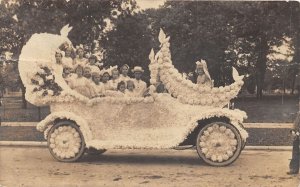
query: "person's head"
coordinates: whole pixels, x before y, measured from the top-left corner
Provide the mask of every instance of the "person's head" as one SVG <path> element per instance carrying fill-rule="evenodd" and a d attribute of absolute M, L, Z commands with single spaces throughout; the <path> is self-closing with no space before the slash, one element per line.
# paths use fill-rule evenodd
<path fill-rule="evenodd" d="M 66 57 L 71 57 L 73 52 L 73 51 L 72 47 L 68 47 L 67 49 L 66 47 L 65 56 Z"/>
<path fill-rule="evenodd" d="M 100 73 L 94 72 L 92 74 L 92 79 L 94 82 L 95 83 L 98 85 L 101 80 L 101 78 Z"/>
<path fill-rule="evenodd" d="M 56 53 L 55 51 L 55 56 L 56 62 L 57 64 L 61 64 L 62 63 L 62 59 L 63 55 L 62 52 L 57 51 Z"/>
<path fill-rule="evenodd" d="M 59 47 L 60 50 L 65 51 L 69 46 L 70 48 L 70 44 L 66 41 L 67 42 L 62 43 Z"/>
<path fill-rule="evenodd" d="M 119 72 L 117 68 L 116 68 L 112 70 L 112 79 L 115 80 L 119 78 Z"/>
<path fill-rule="evenodd" d="M 65 77 L 71 73 L 72 69 L 69 67 L 64 67 L 63 70 L 63 77 Z"/>
<path fill-rule="evenodd" d="M 127 88 L 129 91 L 133 91 L 135 87 L 134 82 L 130 80 L 128 80 L 127 83 Z"/>
<path fill-rule="evenodd" d="M 144 71 L 140 66 L 135 66 L 133 70 L 132 71 L 134 74 L 135 79 L 140 80 Z"/>
<path fill-rule="evenodd" d="M 120 91 L 124 93 L 126 88 L 125 82 L 123 81 L 122 81 L 118 83 L 117 87 L 118 91 Z"/>
<path fill-rule="evenodd" d="M 79 58 L 83 58 L 84 56 L 84 49 L 82 47 L 78 47 L 80 48 L 77 48 L 76 53 L 77 54 Z"/>
<path fill-rule="evenodd" d="M 91 68 L 89 67 L 84 67 L 83 72 L 83 76 L 89 79 L 90 77 L 91 79 Z"/>
<path fill-rule="evenodd" d="M 195 72 L 199 75 L 203 75 L 204 73 L 203 67 L 199 66 L 197 66 Z"/>
<path fill-rule="evenodd" d="M 121 68 L 121 73 L 123 76 L 127 76 L 129 71 L 129 66 L 126 64 L 124 64 Z"/>
<path fill-rule="evenodd" d="M 97 61 L 97 57 L 95 55 L 91 55 L 89 58 L 89 62 L 91 65 L 95 65 Z"/>
<path fill-rule="evenodd" d="M 79 76 L 77 77 L 82 77 L 83 75 L 83 67 L 79 65 L 78 65 L 75 70 L 75 73 Z"/>
<path fill-rule="evenodd" d="M 206 64 L 205 60 L 200 60 L 202 61 L 197 61 L 196 64 L 196 68 L 195 72 L 199 75 L 203 75 L 204 73 L 204 68 L 206 65 Z"/>
<path fill-rule="evenodd" d="M 102 81 L 103 83 L 107 83 L 108 80 L 109 82 L 110 76 L 108 72 L 104 72 L 102 76 Z"/>

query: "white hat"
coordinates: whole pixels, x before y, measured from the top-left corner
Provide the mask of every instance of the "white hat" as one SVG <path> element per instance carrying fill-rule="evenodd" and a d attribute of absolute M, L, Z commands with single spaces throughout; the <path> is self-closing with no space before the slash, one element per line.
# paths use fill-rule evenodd
<path fill-rule="evenodd" d="M 100 75 L 103 76 L 104 73 L 108 73 L 110 77 L 111 75 L 111 73 L 109 69 L 103 69 L 100 71 Z"/>
<path fill-rule="evenodd" d="M 196 65 L 201 67 L 202 66 L 206 66 L 206 61 L 201 59 L 201 60 L 196 62 Z"/>
<path fill-rule="evenodd" d="M 143 72 L 145 71 L 141 68 L 143 67 L 137 66 L 135 66 L 132 70 L 133 73 L 139 71 L 139 72 Z"/>

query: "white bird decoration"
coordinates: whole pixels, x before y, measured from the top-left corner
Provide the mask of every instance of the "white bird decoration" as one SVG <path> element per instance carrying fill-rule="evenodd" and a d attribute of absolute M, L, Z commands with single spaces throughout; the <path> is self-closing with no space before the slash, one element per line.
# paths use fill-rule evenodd
<path fill-rule="evenodd" d="M 61 36 L 66 37 L 67 37 L 69 33 L 72 29 L 74 27 L 69 27 L 69 24 L 66 25 L 62 28 L 60 32 Z"/>

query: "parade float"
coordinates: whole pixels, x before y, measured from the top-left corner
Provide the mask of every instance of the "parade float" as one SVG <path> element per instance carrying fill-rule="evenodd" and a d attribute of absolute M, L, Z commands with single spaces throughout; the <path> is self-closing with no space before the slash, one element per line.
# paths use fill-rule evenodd
<path fill-rule="evenodd" d="M 224 107 L 232 98 L 236 97 L 243 83 L 242 77 L 233 69 L 234 84 L 222 87 L 204 87 L 184 78 L 172 64 L 169 39 L 161 29 L 159 36 L 160 50 L 155 54 L 153 49 L 149 56 L 150 62 L 149 67 L 151 74 L 150 97 L 119 97 L 109 96 L 88 98 L 71 89 L 57 70 L 54 57 L 54 51 L 63 43 L 71 43 L 67 36 L 70 28 L 66 25 L 61 31 L 60 35 L 45 33 L 34 34 L 24 46 L 20 55 L 19 68 L 21 78 L 26 88 L 26 99 L 31 103 L 38 106 L 49 105 L 51 113 L 37 125 L 37 129 L 42 132 L 48 143 L 48 147 L 53 157 L 59 161 L 70 162 L 78 160 L 89 147 L 99 150 L 114 149 L 159 149 L 174 148 L 184 145 L 191 145 L 196 147 L 199 157 L 209 164 L 215 166 L 224 166 L 233 163 L 239 156 L 246 142 L 248 135 L 242 125 L 243 120 L 247 117 L 245 112 L 236 109 L 232 110 Z M 159 80 L 164 84 L 169 93 L 156 93 L 154 87 Z"/>

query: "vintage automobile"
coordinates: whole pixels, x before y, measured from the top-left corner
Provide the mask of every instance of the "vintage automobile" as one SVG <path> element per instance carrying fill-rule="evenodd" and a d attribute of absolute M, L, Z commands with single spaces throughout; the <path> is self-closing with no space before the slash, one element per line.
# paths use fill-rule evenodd
<path fill-rule="evenodd" d="M 108 149 L 122 149 L 126 148 L 143 149 L 159 149 L 174 148 L 184 145 L 191 145 L 196 147 L 199 157 L 212 166 L 225 166 L 234 162 L 239 156 L 245 145 L 248 135 L 242 125 L 243 119 L 246 118 L 246 113 L 236 109 L 232 110 L 224 107 L 232 98 L 236 97 L 243 83 L 242 77 L 233 68 L 233 75 L 235 82 L 230 85 L 222 87 L 205 87 L 193 83 L 182 76 L 172 64 L 168 38 L 161 29 L 159 36 L 161 48 L 155 55 L 153 51 L 149 54 L 152 89 L 159 80 L 163 83 L 169 93 L 158 93 L 152 92 L 149 97 L 118 97 L 108 96 L 89 99 L 73 90 L 67 85 L 61 74 L 57 73 L 54 56 L 54 52 L 63 42 L 71 43 L 67 36 L 71 28 L 65 26 L 61 31 L 60 35 L 45 33 L 34 34 L 24 46 L 20 55 L 19 68 L 21 78 L 26 88 L 26 99 L 31 103 L 38 106 L 49 105 L 51 112 L 45 119 L 38 123 L 37 130 L 44 132 L 44 136 L 48 143 L 48 147 L 53 157 L 59 161 L 70 162 L 78 160 L 88 148 L 94 148 L 103 152 Z"/>

